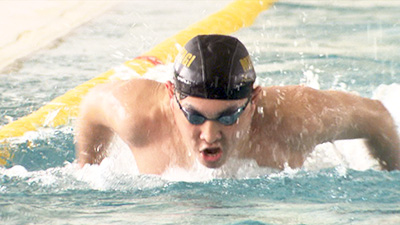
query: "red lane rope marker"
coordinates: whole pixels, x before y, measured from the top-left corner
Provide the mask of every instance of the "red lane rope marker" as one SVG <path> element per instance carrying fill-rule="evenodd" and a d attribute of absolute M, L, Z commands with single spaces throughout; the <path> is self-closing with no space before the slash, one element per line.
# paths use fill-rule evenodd
<path fill-rule="evenodd" d="M 143 55 L 145 56 L 139 56 L 134 59 L 136 59 L 145 60 L 151 63 L 155 66 L 159 65 L 164 64 L 161 60 L 154 56 L 147 56 Z"/>

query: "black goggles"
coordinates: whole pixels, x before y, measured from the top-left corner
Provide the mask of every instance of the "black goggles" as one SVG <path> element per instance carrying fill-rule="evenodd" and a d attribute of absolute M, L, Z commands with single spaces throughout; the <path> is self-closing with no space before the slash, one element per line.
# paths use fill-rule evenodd
<path fill-rule="evenodd" d="M 244 111 L 250 101 L 251 97 L 249 97 L 247 101 L 243 106 L 236 109 L 232 111 L 228 110 L 224 112 L 218 117 L 214 119 L 208 118 L 204 116 L 200 113 L 196 111 L 191 109 L 187 109 L 183 107 L 182 106 L 178 100 L 178 99 L 175 93 L 175 98 L 181 111 L 182 111 L 184 115 L 190 123 L 194 125 L 198 125 L 202 124 L 207 120 L 217 121 L 218 122 L 222 124 L 227 126 L 232 125 L 237 121 L 240 116 Z"/>

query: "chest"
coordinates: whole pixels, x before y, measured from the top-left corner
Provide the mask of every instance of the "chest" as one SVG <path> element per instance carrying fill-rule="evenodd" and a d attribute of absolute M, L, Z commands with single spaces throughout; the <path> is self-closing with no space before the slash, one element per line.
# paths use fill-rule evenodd
<path fill-rule="evenodd" d="M 190 161 L 185 153 L 182 151 L 183 147 L 179 140 L 180 140 L 176 133 L 172 128 L 165 124 L 161 126 L 154 126 L 155 123 L 149 123 L 148 126 L 143 127 L 140 129 L 136 127 L 130 129 L 126 129 L 122 138 L 128 145 L 136 161 L 140 173 L 147 174 L 162 174 L 168 167 L 172 166 L 187 167 Z"/>
<path fill-rule="evenodd" d="M 249 145 L 242 156 L 242 158 L 249 158 L 255 160 L 259 166 L 266 167 L 276 168 L 280 169 L 284 169 L 285 165 L 288 165 L 293 168 L 300 167 L 308 155 L 308 153 L 312 151 L 313 147 L 307 143 L 302 141 L 300 137 L 295 136 L 283 135 L 283 136 L 276 132 L 272 132 L 268 130 L 263 130 L 253 135 Z"/>

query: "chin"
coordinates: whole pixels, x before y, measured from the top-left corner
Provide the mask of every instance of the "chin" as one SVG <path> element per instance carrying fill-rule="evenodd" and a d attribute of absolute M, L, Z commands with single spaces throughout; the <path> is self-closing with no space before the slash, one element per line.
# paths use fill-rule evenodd
<path fill-rule="evenodd" d="M 219 159 L 221 160 L 215 161 L 211 161 L 213 162 L 207 161 L 203 158 L 201 154 L 200 153 L 199 159 L 198 159 L 201 164 L 206 167 L 212 169 L 217 169 L 221 167 L 225 164 L 226 160 L 223 158 Z"/>
<path fill-rule="evenodd" d="M 215 164 L 211 164 L 202 162 L 202 166 L 203 165 L 208 168 L 211 169 L 216 169 L 220 168 L 223 164 L 224 163 Z"/>

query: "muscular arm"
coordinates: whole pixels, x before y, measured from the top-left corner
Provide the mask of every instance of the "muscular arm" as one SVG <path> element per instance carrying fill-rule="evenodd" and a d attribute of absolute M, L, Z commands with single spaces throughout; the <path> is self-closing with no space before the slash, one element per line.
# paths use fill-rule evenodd
<path fill-rule="evenodd" d="M 388 170 L 400 170 L 400 142 L 394 121 L 390 114 L 384 106 L 378 101 L 369 100 L 364 109 L 361 109 L 363 114 L 359 113 L 362 115 L 357 121 L 360 127 L 365 131 L 364 135 L 367 139 L 367 143 L 370 150 L 370 154 L 378 160 L 382 168 Z"/>
<path fill-rule="evenodd" d="M 109 145 L 113 132 L 107 127 L 99 124 L 95 124 L 88 122 L 81 121 L 80 126 L 80 130 L 77 136 L 77 154 L 78 162 L 80 166 L 84 166 L 86 164 L 98 164 L 103 160 L 106 155 L 106 150 Z"/>
<path fill-rule="evenodd" d="M 302 86 L 287 86 L 283 87 L 272 87 L 264 89 L 266 98 L 263 107 L 267 109 L 268 114 L 265 115 L 266 120 L 265 124 L 272 130 L 268 133 L 273 133 L 280 138 L 282 144 L 287 145 L 290 149 L 290 156 L 301 155 L 304 161 L 306 155 L 312 151 L 316 145 L 326 142 L 345 139 L 350 139 L 365 138 L 369 147 L 370 154 L 379 161 L 382 168 L 388 170 L 400 169 L 400 142 L 393 119 L 390 114 L 380 102 L 348 93 L 337 91 L 321 91 Z"/>
<path fill-rule="evenodd" d="M 110 102 L 105 96 L 112 94 L 110 92 L 111 87 L 105 86 L 97 87 L 89 93 L 82 102 L 80 108 L 80 112 L 76 126 L 77 131 L 76 136 L 76 140 L 77 156 L 79 165 L 83 166 L 86 164 L 98 164 L 105 158 L 107 149 L 113 135 L 113 130 L 110 123 L 107 109 L 111 109 Z"/>
<path fill-rule="evenodd" d="M 107 150 L 114 135 L 118 135 L 132 150 L 142 148 L 149 144 L 149 134 L 151 131 L 155 135 L 161 130 L 156 119 L 162 119 L 162 116 L 158 115 L 160 112 L 158 101 L 165 95 L 165 89 L 160 89 L 161 83 L 144 79 L 132 79 L 128 81 L 120 81 L 98 86 L 89 93 L 82 102 L 79 115 L 76 126 L 77 127 L 76 142 L 78 162 L 81 166 L 88 163 L 93 164 L 100 163 L 107 155 Z"/>
<path fill-rule="evenodd" d="M 344 139 L 363 138 L 367 139 L 367 143 L 371 155 L 378 160 L 383 169 L 390 170 L 400 169 L 400 143 L 394 122 L 390 114 L 380 101 L 370 99 L 343 92 L 335 91 L 327 91 L 320 96 L 320 98 L 326 98 L 326 102 L 321 106 L 326 106 L 322 111 L 331 108 L 330 113 L 326 113 L 322 118 L 326 121 L 325 125 L 330 132 L 332 140 Z"/>

